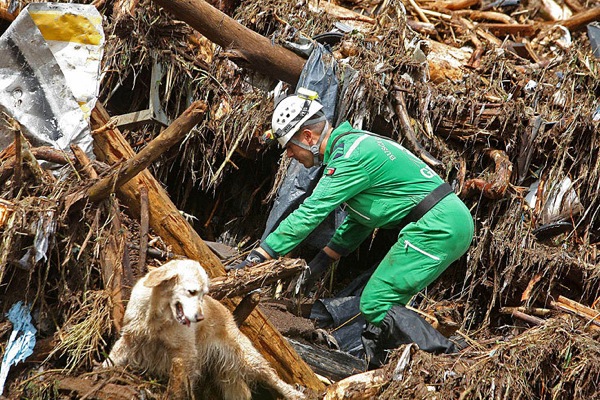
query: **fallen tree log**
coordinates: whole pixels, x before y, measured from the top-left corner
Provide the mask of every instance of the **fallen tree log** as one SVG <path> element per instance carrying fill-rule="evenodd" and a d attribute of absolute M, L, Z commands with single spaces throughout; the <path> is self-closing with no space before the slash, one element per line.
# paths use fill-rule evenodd
<path fill-rule="evenodd" d="M 250 292 L 254 290 L 274 283 L 281 279 L 288 278 L 295 275 L 301 271 L 306 264 L 302 259 L 280 259 L 259 264 L 251 268 L 230 271 L 229 275 L 216 277 L 211 279 L 210 290 L 211 297 L 218 299 L 222 299 L 228 297 L 236 297 Z"/>
<path fill-rule="evenodd" d="M 187 23 L 203 35 L 226 50 L 229 58 L 241 67 L 248 68 L 266 75 L 272 78 L 296 85 L 305 63 L 304 59 L 291 51 L 277 45 L 273 45 L 269 39 L 245 27 L 203 0 L 153 0 L 177 18 Z"/>
<path fill-rule="evenodd" d="M 288 339 L 295 349 L 302 357 L 318 374 L 327 378 L 333 381 L 339 381 L 366 370 L 366 363 L 362 360 L 341 351 L 322 348 L 301 343 L 292 339 Z"/>
<path fill-rule="evenodd" d="M 211 278 L 225 275 L 225 271 L 220 261 L 181 214 L 159 182 L 146 169 L 116 190 L 118 196 L 134 218 L 140 219 L 139 186 L 144 185 L 148 190 L 150 227 L 172 248 L 173 253 L 184 255 L 201 263 Z M 241 327 L 242 332 L 249 338 L 257 349 L 272 365 L 284 381 L 297 383 L 319 393 L 324 389 L 324 385 L 310 368 L 285 340 L 259 309 L 256 309 Z M 112 164 L 134 156 L 133 149 L 117 129 L 108 129 L 101 134 L 94 134 L 94 152 L 99 160 Z M 96 128 L 104 126 L 109 122 L 109 116 L 105 109 L 98 103 L 91 114 L 92 126 Z M 237 303 L 231 299 L 226 299 L 221 302 L 232 311 Z"/>

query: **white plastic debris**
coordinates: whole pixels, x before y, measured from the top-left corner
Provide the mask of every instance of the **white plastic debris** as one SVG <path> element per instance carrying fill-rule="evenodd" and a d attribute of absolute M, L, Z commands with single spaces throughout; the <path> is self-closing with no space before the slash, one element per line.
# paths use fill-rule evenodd
<path fill-rule="evenodd" d="M 534 89 L 538 86 L 538 84 L 537 82 L 533 80 L 529 80 L 525 86 L 524 88 L 526 91 L 530 91 Z"/>
<path fill-rule="evenodd" d="M 583 208 L 578 196 L 573 187 L 573 183 L 569 177 L 565 177 L 559 182 L 553 183 L 548 181 L 546 184 L 547 189 L 544 190 L 543 197 L 543 205 L 539 216 L 540 224 L 546 224 L 557 221 L 566 217 L 579 214 Z M 537 194 L 540 180 L 536 180 L 530 187 L 525 199 L 531 209 L 535 209 L 538 201 Z"/>
<path fill-rule="evenodd" d="M 10 367 L 24 360 L 32 354 L 36 341 L 35 336 L 37 332 L 31 321 L 32 319 L 29 308 L 21 302 L 17 302 L 11 308 L 8 313 L 8 318 L 13 325 L 13 330 L 6 347 L 0 368 L 0 396 L 2 395 Z"/>
<path fill-rule="evenodd" d="M 105 39 L 102 27 L 102 17 L 94 6 L 78 4 L 44 3 L 31 3 L 24 8 L 0 38 L 0 111 L 15 119 L 21 126 L 25 135 L 35 146 L 47 145 L 66 150 L 70 144 L 78 144 L 88 155 L 92 156 L 92 141 L 89 125 L 89 117 L 97 99 L 99 88 L 101 62 Z M 0 131 L 0 150 L 8 146 L 13 140 L 13 135 Z"/>
<path fill-rule="evenodd" d="M 49 246 L 50 240 L 55 234 L 57 224 L 54 211 L 47 211 L 39 216 L 39 220 L 35 224 L 35 236 L 33 246 L 29 247 L 24 255 L 18 262 L 21 267 L 25 269 L 30 270 L 38 261 L 47 259 L 47 253 Z"/>

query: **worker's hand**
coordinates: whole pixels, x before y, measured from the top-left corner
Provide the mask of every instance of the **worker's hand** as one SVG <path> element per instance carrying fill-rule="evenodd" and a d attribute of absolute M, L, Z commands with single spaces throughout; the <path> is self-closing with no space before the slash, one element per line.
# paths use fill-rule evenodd
<path fill-rule="evenodd" d="M 327 271 L 329 267 L 335 260 L 322 250 L 320 250 L 318 254 L 311 260 L 301 274 L 296 284 L 295 291 L 296 296 L 300 293 L 307 295 L 314 287 L 316 283 L 323 275 Z"/>
<path fill-rule="evenodd" d="M 267 258 L 254 248 L 249 254 L 243 262 L 233 265 L 227 266 L 226 269 L 228 271 L 234 269 L 241 269 L 247 267 L 251 267 L 255 265 L 263 262 L 267 260 Z"/>

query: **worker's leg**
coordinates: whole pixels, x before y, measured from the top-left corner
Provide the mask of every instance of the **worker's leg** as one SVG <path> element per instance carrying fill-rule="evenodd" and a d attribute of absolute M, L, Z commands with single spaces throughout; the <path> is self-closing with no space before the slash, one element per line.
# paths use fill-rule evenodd
<path fill-rule="evenodd" d="M 381 349 L 392 349 L 404 343 L 416 342 L 424 351 L 439 352 L 454 352 L 454 346 L 430 325 L 415 313 L 407 309 L 403 306 L 417 293 L 432 282 L 453 262 L 467 250 L 472 238 L 473 228 L 472 218 L 464 205 L 457 199 L 444 200 L 417 223 L 410 224 L 400 233 L 398 242 L 393 245 L 368 282 L 361 296 L 361 311 L 369 323 L 363 335 L 363 343 L 368 356 L 370 346 L 373 351 L 381 353 Z M 371 356 L 381 358 L 381 354 L 377 355 Z"/>

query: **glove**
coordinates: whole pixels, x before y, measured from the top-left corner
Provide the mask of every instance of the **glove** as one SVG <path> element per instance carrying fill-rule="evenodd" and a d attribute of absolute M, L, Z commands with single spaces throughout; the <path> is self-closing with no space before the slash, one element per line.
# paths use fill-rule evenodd
<path fill-rule="evenodd" d="M 316 283 L 328 269 L 329 267 L 335 260 L 329 256 L 321 249 L 318 254 L 311 260 L 301 274 L 296 285 L 295 292 L 297 296 L 301 292 L 305 295 L 309 293 L 312 290 Z"/>
<path fill-rule="evenodd" d="M 256 250 L 252 250 L 246 258 L 245 260 L 238 264 L 231 266 L 225 267 L 227 271 L 234 269 L 241 269 L 247 266 L 251 267 L 255 265 L 263 262 L 267 260 L 266 257 Z"/>

